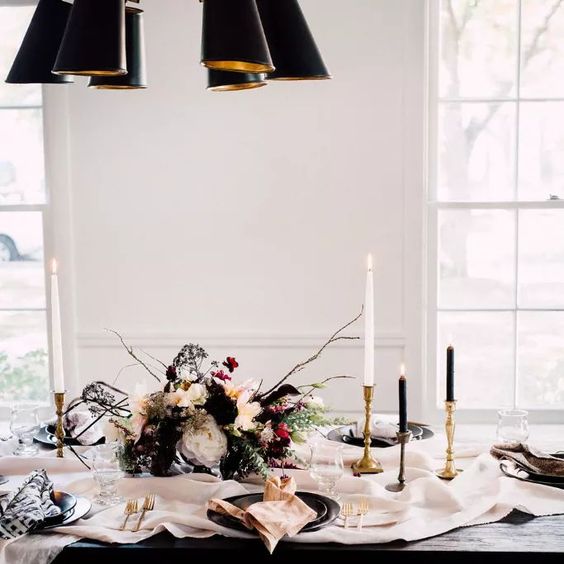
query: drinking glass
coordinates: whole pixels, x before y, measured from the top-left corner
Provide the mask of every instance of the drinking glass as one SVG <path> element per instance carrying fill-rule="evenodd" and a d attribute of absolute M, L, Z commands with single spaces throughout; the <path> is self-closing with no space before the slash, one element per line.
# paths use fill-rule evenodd
<path fill-rule="evenodd" d="M 342 454 L 342 448 L 333 445 L 329 445 L 319 442 L 311 445 L 310 474 L 317 483 L 321 491 L 331 497 L 338 499 L 339 496 L 335 489 L 338 481 L 344 474 L 344 466 Z"/>
<path fill-rule="evenodd" d="M 508 409 L 498 411 L 497 437 L 499 441 L 514 444 L 526 442 L 529 436 L 528 417 L 528 412 L 524 410 Z"/>
<path fill-rule="evenodd" d="M 117 488 L 119 480 L 124 474 L 120 468 L 119 455 L 120 445 L 117 443 L 107 443 L 93 447 L 92 458 L 92 464 L 93 476 L 99 488 L 99 493 L 94 501 L 101 505 L 110 506 L 124 501 L 117 493 Z"/>
<path fill-rule="evenodd" d="M 18 438 L 18 445 L 13 454 L 20 456 L 32 456 L 38 454 L 38 449 L 33 441 L 36 434 L 39 430 L 39 420 L 36 406 L 28 405 L 17 405 L 11 409 L 10 424 L 10 431 Z"/>

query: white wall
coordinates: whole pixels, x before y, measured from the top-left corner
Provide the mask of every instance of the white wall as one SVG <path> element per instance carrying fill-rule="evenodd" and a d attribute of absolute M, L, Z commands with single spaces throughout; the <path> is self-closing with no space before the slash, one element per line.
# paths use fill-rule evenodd
<path fill-rule="evenodd" d="M 412 414 L 419 417 L 423 384 L 421 374 L 421 254 L 424 31 L 424 2 L 413 0 L 302 0 L 302 5 L 335 80 L 273 84 L 253 92 L 215 93 L 205 91 L 205 73 L 199 64 L 201 4 L 182 0 L 146 2 L 146 36 L 150 89 L 136 92 L 89 91 L 80 79 L 71 87 L 48 87 L 47 134 L 70 147 L 68 158 L 62 147 L 53 158 L 51 175 L 56 219 L 52 250 L 66 258 L 67 342 L 76 344 L 78 380 L 109 379 L 130 360 L 103 328 L 115 328 L 167 362 L 184 342 L 199 341 L 217 356 L 234 355 L 241 361 L 240 377 L 256 377 L 271 381 L 312 352 L 333 330 L 357 314 L 363 301 L 365 256 L 370 250 L 376 258 L 377 410 L 396 407 L 396 375 L 402 356 L 409 366 Z M 303 378 L 303 383 L 341 372 L 362 377 L 361 343 L 333 347 Z M 360 380 L 335 384 L 325 395 L 336 409 L 346 411 L 360 409 Z M 139 371 L 125 378 L 123 386 L 141 377 Z M 68 186 L 60 169 L 69 166 Z M 351 333 L 362 335 L 362 322 Z M 71 228 L 61 236 L 62 225 Z"/>

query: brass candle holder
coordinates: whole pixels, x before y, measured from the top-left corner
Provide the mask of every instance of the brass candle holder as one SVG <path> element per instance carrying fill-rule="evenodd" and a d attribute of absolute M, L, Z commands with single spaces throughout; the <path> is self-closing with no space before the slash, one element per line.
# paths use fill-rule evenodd
<path fill-rule="evenodd" d="M 398 478 L 398 482 L 386 485 L 385 489 L 392 492 L 401 492 L 405 487 L 405 446 L 411 439 L 412 434 L 410 430 L 405 432 L 397 432 L 398 443 L 400 444 L 400 462 Z"/>
<path fill-rule="evenodd" d="M 451 480 L 457 476 L 461 471 L 455 465 L 453 443 L 454 445 L 455 421 L 454 415 L 456 408 L 456 400 L 447 400 L 445 403 L 446 416 L 445 425 L 445 429 L 447 440 L 446 459 L 444 468 L 436 471 L 435 473 L 440 479 Z"/>
<path fill-rule="evenodd" d="M 57 419 L 56 425 L 55 436 L 57 440 L 57 458 L 63 458 L 64 454 L 63 455 L 64 441 L 65 433 L 63 425 L 63 411 L 65 400 L 65 392 L 54 392 L 54 399 L 56 411 Z"/>
<path fill-rule="evenodd" d="M 365 406 L 365 422 L 363 434 L 364 438 L 364 452 L 362 458 L 352 464 L 352 468 L 355 473 L 368 474 L 375 474 L 383 472 L 383 469 L 380 463 L 372 457 L 370 449 L 371 443 L 371 421 L 372 403 L 374 390 L 374 386 L 363 386 L 363 391 Z"/>

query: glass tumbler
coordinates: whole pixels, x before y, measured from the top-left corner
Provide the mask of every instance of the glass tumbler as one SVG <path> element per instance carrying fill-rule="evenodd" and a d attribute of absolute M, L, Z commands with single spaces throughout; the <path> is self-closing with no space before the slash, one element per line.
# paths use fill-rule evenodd
<path fill-rule="evenodd" d="M 28 405 L 17 405 L 11 409 L 10 424 L 10 429 L 13 434 L 18 440 L 18 444 L 13 453 L 18 456 L 32 456 L 38 454 L 38 449 L 34 442 L 34 437 L 39 430 L 40 425 L 36 406 Z"/>
<path fill-rule="evenodd" d="M 498 441 L 511 444 L 523 443 L 527 441 L 529 435 L 528 416 L 528 412 L 524 410 L 510 409 L 498 410 L 497 437 Z"/>
<path fill-rule="evenodd" d="M 108 443 L 95 446 L 92 450 L 92 466 L 93 476 L 99 488 L 99 494 L 94 500 L 97 504 L 108 506 L 114 505 L 123 501 L 117 492 L 118 483 L 123 474 L 120 466 L 119 455 L 120 445 L 116 443 Z"/>
<path fill-rule="evenodd" d="M 338 499 L 339 495 L 336 490 L 336 485 L 338 481 L 344 474 L 344 466 L 341 447 L 334 446 L 320 442 L 311 444 L 311 454 L 309 470 L 312 477 L 318 484 L 320 491 L 333 498 Z"/>

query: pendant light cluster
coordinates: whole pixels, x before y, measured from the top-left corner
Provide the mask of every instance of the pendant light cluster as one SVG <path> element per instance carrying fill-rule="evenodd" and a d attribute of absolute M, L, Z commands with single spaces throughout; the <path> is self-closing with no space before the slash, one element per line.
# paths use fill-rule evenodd
<path fill-rule="evenodd" d="M 64 84 L 73 82 L 74 75 L 91 77 L 87 86 L 98 89 L 138 89 L 147 87 L 144 46 L 143 11 L 126 5 L 126 0 L 74 0 L 72 5 L 64 0 L 40 0 L 6 81 L 12 83 Z M 299 80 L 331 78 L 313 38 L 297 0 L 203 0 L 202 63 L 208 70 L 208 89 L 216 91 L 231 91 L 261 87 L 271 80 Z"/>

